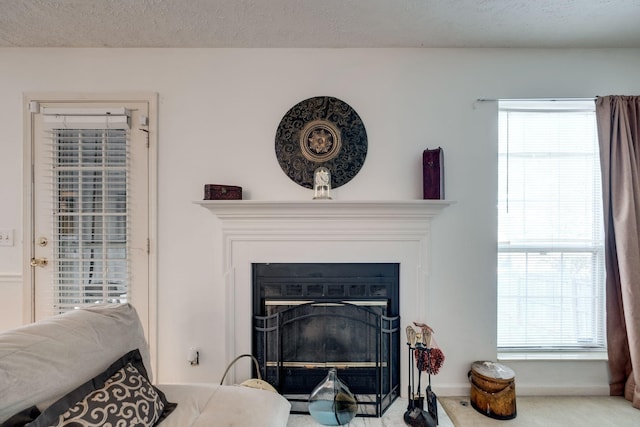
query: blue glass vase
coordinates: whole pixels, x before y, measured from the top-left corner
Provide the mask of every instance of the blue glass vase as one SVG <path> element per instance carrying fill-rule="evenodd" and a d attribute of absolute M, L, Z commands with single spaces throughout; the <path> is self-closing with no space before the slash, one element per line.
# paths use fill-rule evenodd
<path fill-rule="evenodd" d="M 315 387 L 310 396 L 308 409 L 311 416 L 319 423 L 326 426 L 340 426 L 348 424 L 356 415 L 357 411 L 357 401 L 355 397 L 344 383 L 338 378 L 336 368 L 331 368 L 323 381 Z"/>

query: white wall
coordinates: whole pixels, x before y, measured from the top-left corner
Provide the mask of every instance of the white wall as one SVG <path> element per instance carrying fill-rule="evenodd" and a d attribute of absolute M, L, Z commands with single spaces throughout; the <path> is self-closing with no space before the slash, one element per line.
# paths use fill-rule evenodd
<path fill-rule="evenodd" d="M 475 103 L 476 98 L 592 97 L 596 95 L 640 93 L 640 50 L 587 50 L 343 49 L 339 50 L 217 49 L 0 49 L 0 113 L 4 130 L 0 139 L 0 228 L 16 228 L 16 247 L 0 247 L 0 281 L 0 330 L 21 322 L 21 292 L 15 276 L 22 271 L 22 147 L 23 143 L 22 100 L 23 92 L 46 91 L 96 92 L 151 91 L 159 93 L 159 324 L 159 366 L 155 376 L 161 381 L 219 381 L 225 366 L 221 326 L 225 313 L 223 286 L 214 267 L 216 229 L 211 213 L 191 202 L 202 199 L 204 183 L 219 183 L 243 186 L 245 198 L 272 200 L 311 199 L 312 192 L 296 185 L 281 171 L 274 154 L 274 135 L 279 121 L 290 107 L 308 97 L 330 95 L 346 101 L 359 113 L 367 128 L 369 151 L 364 166 L 355 179 L 333 192 L 334 199 L 421 199 L 421 153 L 425 148 L 444 147 L 447 198 L 457 201 L 434 221 L 431 285 L 432 311 L 420 319 L 431 324 L 447 358 L 440 374 L 434 378 L 434 388 L 442 394 L 461 394 L 469 390 L 466 377 L 471 361 L 496 358 L 496 103 Z M 518 392 L 608 392 L 605 362 L 515 362 Z M 201 366 L 193 368 L 184 361 L 189 346 L 201 347 Z"/>

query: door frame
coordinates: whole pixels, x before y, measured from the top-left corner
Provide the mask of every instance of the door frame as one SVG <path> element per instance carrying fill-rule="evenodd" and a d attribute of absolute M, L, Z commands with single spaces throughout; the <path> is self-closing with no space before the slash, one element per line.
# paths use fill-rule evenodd
<path fill-rule="evenodd" d="M 147 340 L 150 347 L 152 371 L 156 371 L 157 361 L 157 242 L 158 193 L 157 189 L 158 173 L 158 94 L 153 92 L 91 93 L 47 92 L 31 92 L 23 94 L 23 123 L 24 127 L 23 160 L 23 300 L 23 323 L 32 323 L 35 319 L 35 278 L 34 269 L 29 263 L 35 252 L 35 240 L 34 231 L 35 219 L 33 211 L 34 185 L 33 179 L 34 173 L 34 115 L 37 111 L 32 112 L 33 103 L 58 102 L 147 102 L 149 107 L 148 116 L 148 182 L 149 188 L 148 211 L 149 218 L 148 231 L 149 236 L 148 273 L 147 319 L 140 318 L 148 334 Z M 138 126 L 138 122 L 131 125 Z"/>

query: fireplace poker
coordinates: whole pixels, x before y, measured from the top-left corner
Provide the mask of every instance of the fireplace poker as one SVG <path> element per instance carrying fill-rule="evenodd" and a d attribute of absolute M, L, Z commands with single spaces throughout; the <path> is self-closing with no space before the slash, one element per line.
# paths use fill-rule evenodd
<path fill-rule="evenodd" d="M 423 355 L 424 350 L 421 348 L 417 348 L 418 354 L 418 360 L 416 366 L 418 370 L 418 394 L 417 398 L 420 399 L 421 395 L 421 377 L 422 373 Z M 418 347 L 418 345 L 415 346 Z"/>
<path fill-rule="evenodd" d="M 413 408 L 413 402 L 415 398 L 415 383 L 414 370 L 412 369 L 413 361 L 412 357 L 413 353 L 413 348 L 415 344 L 417 339 L 416 332 L 413 327 L 410 325 L 406 327 L 407 342 L 408 348 L 408 359 L 410 371 L 410 383 L 408 387 L 409 399 L 409 409 Z"/>

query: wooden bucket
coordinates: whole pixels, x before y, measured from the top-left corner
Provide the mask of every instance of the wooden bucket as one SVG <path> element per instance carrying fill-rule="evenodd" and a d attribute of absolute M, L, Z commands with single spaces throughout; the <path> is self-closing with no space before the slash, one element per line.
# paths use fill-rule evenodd
<path fill-rule="evenodd" d="M 468 375 L 471 385 L 470 400 L 473 407 L 479 412 L 492 418 L 504 420 L 515 418 L 517 413 L 516 408 L 515 379 L 515 374 L 513 370 L 505 366 L 495 362 L 477 361 L 472 364 Z"/>

